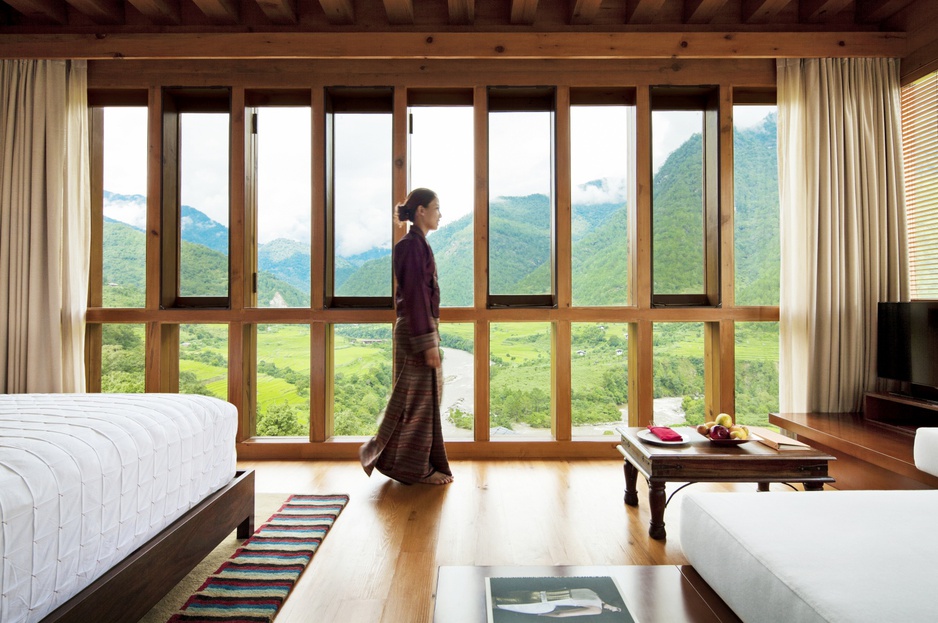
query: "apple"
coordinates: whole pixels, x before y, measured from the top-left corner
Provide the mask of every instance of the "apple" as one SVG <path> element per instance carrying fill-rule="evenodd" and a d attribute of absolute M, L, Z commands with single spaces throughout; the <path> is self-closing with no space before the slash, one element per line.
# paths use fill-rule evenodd
<path fill-rule="evenodd" d="M 710 429 L 710 439 L 722 440 L 730 438 L 730 432 L 728 428 L 722 425 L 718 424 Z"/>
<path fill-rule="evenodd" d="M 696 427 L 696 431 L 700 434 L 706 436 L 709 430 L 707 426 L 703 424 L 701 424 Z"/>
<path fill-rule="evenodd" d="M 732 426 L 734 422 L 732 416 L 726 413 L 720 413 L 715 419 L 715 423 L 722 426 L 728 428 Z"/>

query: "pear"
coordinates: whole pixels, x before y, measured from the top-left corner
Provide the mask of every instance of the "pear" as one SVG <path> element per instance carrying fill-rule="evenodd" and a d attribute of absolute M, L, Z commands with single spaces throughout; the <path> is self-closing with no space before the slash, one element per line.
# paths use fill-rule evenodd
<path fill-rule="evenodd" d="M 733 425 L 733 417 L 726 413 L 720 413 L 715 419 L 715 423 L 729 428 Z"/>

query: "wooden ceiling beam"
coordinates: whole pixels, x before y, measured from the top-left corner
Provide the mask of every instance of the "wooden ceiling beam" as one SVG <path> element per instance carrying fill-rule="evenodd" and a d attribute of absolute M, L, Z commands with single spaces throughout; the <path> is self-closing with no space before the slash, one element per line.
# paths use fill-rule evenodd
<path fill-rule="evenodd" d="M 68 10 L 66 4 L 63 0 L 5 0 L 8 5 L 28 19 L 33 19 L 43 22 L 50 22 L 62 25 L 67 24 L 68 20 Z"/>
<path fill-rule="evenodd" d="M 904 57 L 907 52 L 907 34 L 902 32 L 849 31 L 845 32 L 775 32 L 768 36 L 763 32 L 646 32 L 506 33 L 502 32 L 436 33 L 430 38 L 424 33 L 385 32 L 353 37 L 343 33 L 218 33 L 74 34 L 70 35 L 8 34 L 0 38 L 0 58 L 171 59 L 563 59 L 652 59 L 656 58 L 691 59 L 745 58 Z"/>
<path fill-rule="evenodd" d="M 789 4 L 791 0 L 743 0 L 742 6 L 741 19 L 741 23 L 764 23 L 770 21 L 774 18 Z"/>
<path fill-rule="evenodd" d="M 665 0 L 628 0 L 626 4 L 626 14 L 625 23 L 644 24 L 653 23 L 655 19 L 663 7 Z"/>
<path fill-rule="evenodd" d="M 256 0 L 263 13 L 274 23 L 283 25 L 290 24 L 296 24 L 298 21 L 297 6 L 297 0 Z"/>
<path fill-rule="evenodd" d="M 881 22 L 891 17 L 914 2 L 914 0 L 856 0 L 856 21 L 867 24 Z"/>
<path fill-rule="evenodd" d="M 162 25 L 179 24 L 181 20 L 181 12 L 178 0 L 126 0 L 153 23 Z"/>
<path fill-rule="evenodd" d="M 516 25 L 533 25 L 536 17 L 538 0 L 511 0 L 510 23 Z"/>
<path fill-rule="evenodd" d="M 414 12 L 412 0 L 383 0 L 389 24 L 400 25 L 414 24 Z"/>
<path fill-rule="evenodd" d="M 813 23 L 829 21 L 849 6 L 854 4 L 854 0 L 801 0 L 799 6 L 799 16 L 801 21 Z"/>
<path fill-rule="evenodd" d="M 592 25 L 598 14 L 602 0 L 574 0 L 571 12 L 570 23 L 576 25 Z"/>
<path fill-rule="evenodd" d="M 318 0 L 330 24 L 339 25 L 349 25 L 355 23 L 355 15 L 352 0 Z"/>
<path fill-rule="evenodd" d="M 100 24 L 118 24 L 124 22 L 124 5 L 116 0 L 67 0 L 68 3 L 81 13 L 87 16 L 94 22 Z"/>
<path fill-rule="evenodd" d="M 684 22 L 690 24 L 703 24 L 710 23 L 716 14 L 727 5 L 728 0 L 686 0 L 684 7 Z"/>
<path fill-rule="evenodd" d="M 475 20 L 475 0 L 448 0 L 449 24 L 469 25 L 473 24 Z"/>
<path fill-rule="evenodd" d="M 214 22 L 219 23 L 231 24 L 239 22 L 239 8 L 236 0 L 192 0 L 195 5 L 208 17 Z"/>

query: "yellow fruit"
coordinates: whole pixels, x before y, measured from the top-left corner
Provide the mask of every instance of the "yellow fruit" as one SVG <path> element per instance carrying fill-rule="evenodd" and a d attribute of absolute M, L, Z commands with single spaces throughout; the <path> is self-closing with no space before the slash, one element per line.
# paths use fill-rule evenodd
<path fill-rule="evenodd" d="M 745 439 L 744 434 L 742 431 L 736 430 L 730 432 L 730 438 L 733 439 Z"/>
<path fill-rule="evenodd" d="M 715 419 L 716 424 L 724 426 L 728 428 L 733 425 L 733 417 L 726 413 L 720 413 Z"/>
<path fill-rule="evenodd" d="M 716 423 L 715 421 L 709 421 L 704 424 L 704 425 L 707 429 L 708 430 L 717 424 Z"/>

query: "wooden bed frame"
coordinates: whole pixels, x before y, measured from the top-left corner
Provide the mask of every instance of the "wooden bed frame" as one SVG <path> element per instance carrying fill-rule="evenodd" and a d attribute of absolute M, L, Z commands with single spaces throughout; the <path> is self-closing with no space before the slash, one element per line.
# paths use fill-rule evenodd
<path fill-rule="evenodd" d="M 237 471 L 235 478 L 220 490 L 212 494 L 87 587 L 43 619 L 43 623 L 125 623 L 139 620 L 207 555 L 236 528 L 238 539 L 248 538 L 254 531 L 254 471 Z"/>

